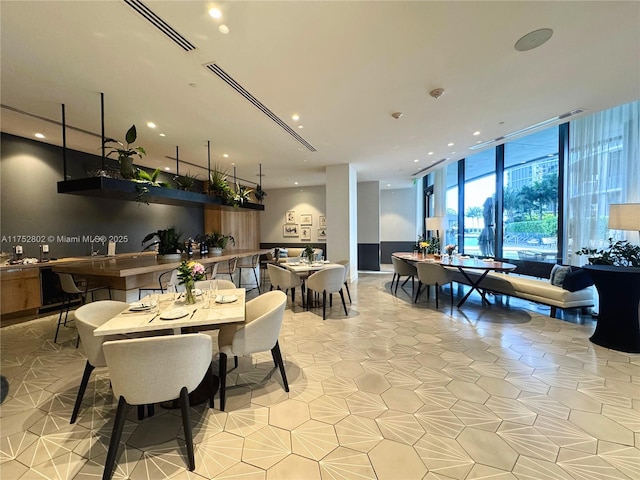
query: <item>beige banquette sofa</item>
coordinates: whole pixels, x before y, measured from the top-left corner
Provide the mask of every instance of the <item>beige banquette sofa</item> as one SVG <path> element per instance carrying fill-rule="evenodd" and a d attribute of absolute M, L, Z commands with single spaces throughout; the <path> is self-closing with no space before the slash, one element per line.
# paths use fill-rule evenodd
<path fill-rule="evenodd" d="M 278 249 L 279 251 L 279 257 L 278 262 L 283 263 L 287 262 L 287 259 L 291 259 L 300 257 L 302 253 L 305 249 L 305 247 L 282 247 Z M 323 255 L 323 249 L 315 248 L 314 247 L 314 251 L 316 255 Z"/>

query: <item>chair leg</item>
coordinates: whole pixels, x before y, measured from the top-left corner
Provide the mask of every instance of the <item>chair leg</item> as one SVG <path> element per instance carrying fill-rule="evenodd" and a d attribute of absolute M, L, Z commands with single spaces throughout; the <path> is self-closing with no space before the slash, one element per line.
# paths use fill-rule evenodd
<path fill-rule="evenodd" d="M 327 294 L 325 289 L 323 292 L 323 320 L 327 319 L 326 318 L 326 300 Z"/>
<path fill-rule="evenodd" d="M 209 366 L 206 374 L 207 382 L 210 394 L 210 398 L 209 403 L 210 408 L 214 408 L 215 385 L 214 381 L 213 368 L 213 362 L 211 362 Z"/>
<path fill-rule="evenodd" d="M 292 287 L 291 292 L 292 303 L 295 304 L 295 287 Z"/>
<path fill-rule="evenodd" d="M 255 268 L 251 269 L 253 270 L 254 277 L 256 281 L 257 289 L 258 287 L 259 294 L 261 294 L 261 290 L 259 281 L 258 280 L 257 274 Z"/>
<path fill-rule="evenodd" d="M 183 428 L 185 436 L 185 440 L 187 448 L 187 463 L 189 471 L 193 471 L 195 468 L 195 463 L 193 441 L 192 429 L 190 421 L 189 408 L 190 408 L 189 401 L 188 391 L 186 387 L 182 387 L 180 394 L 180 404 L 183 424 Z"/>
<path fill-rule="evenodd" d="M 114 425 L 111 437 L 103 475 L 103 480 L 110 480 L 111 478 L 122 433 L 127 414 L 128 406 L 124 398 L 125 397 L 120 397 L 118 404 Z"/>
<path fill-rule="evenodd" d="M 278 341 L 275 345 L 271 350 L 272 355 L 275 365 L 279 368 L 283 381 L 285 391 L 289 393 L 289 387 L 284 366 Z"/>
<path fill-rule="evenodd" d="M 392 279 L 391 286 L 390 285 L 390 290 L 393 291 L 394 284 L 396 277 L 397 274 L 394 272 Z"/>
<path fill-rule="evenodd" d="M 417 303 L 418 299 L 420 295 L 420 291 L 422 286 L 422 282 L 420 280 L 418 283 L 418 288 L 415 296 L 414 303 Z"/>
<path fill-rule="evenodd" d="M 234 355 L 234 368 L 236 368 L 237 370 L 239 363 L 237 354 L 235 357 Z"/>
<path fill-rule="evenodd" d="M 436 307 L 437 310 L 439 307 L 439 289 L 440 289 L 438 284 L 436 282 L 434 289 L 435 288 Z"/>
<path fill-rule="evenodd" d="M 395 294 L 397 295 L 397 292 L 399 284 L 400 279 L 400 275 L 398 274 L 396 281 L 396 283 L 394 293 Z"/>
<path fill-rule="evenodd" d="M 347 308 L 346 306 L 344 294 L 341 288 L 339 292 L 339 293 L 341 297 L 343 306 L 344 307 L 345 315 L 349 316 L 348 315 Z"/>
<path fill-rule="evenodd" d="M 226 374 L 227 354 L 220 352 L 219 357 L 219 370 L 220 392 L 220 410 L 224 412 L 225 406 L 226 382 Z"/>
<path fill-rule="evenodd" d="M 451 304 L 453 307 L 453 285 L 452 283 L 448 284 L 450 285 L 450 292 Z"/>
<path fill-rule="evenodd" d="M 350 304 L 352 304 L 352 301 L 349 288 L 347 283 L 345 280 L 344 285 L 345 287 L 347 292 Z"/>
<path fill-rule="evenodd" d="M 330 293 L 329 296 L 329 305 L 331 309 L 332 307 L 332 293 Z"/>
<path fill-rule="evenodd" d="M 70 421 L 70 425 L 71 424 L 75 423 L 78 415 L 82 400 L 91 374 L 94 368 L 87 360 L 86 362 L 84 372 L 78 392 L 74 407 Z"/>
<path fill-rule="evenodd" d="M 551 306 L 550 315 L 550 317 L 554 318 L 558 318 L 556 317 L 557 313 L 557 307 L 553 306 Z"/>
<path fill-rule="evenodd" d="M 306 293 L 306 289 L 304 281 L 301 285 L 301 290 L 302 304 L 303 308 L 306 308 L 305 297 Z"/>

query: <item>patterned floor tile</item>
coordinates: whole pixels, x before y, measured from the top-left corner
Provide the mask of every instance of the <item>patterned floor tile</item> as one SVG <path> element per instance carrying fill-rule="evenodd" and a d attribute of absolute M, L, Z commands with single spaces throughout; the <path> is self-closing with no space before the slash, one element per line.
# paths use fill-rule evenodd
<path fill-rule="evenodd" d="M 369 452 L 369 457 L 372 465 L 379 480 L 402 479 L 421 479 L 427 472 L 427 468 L 419 456 L 415 449 L 411 446 L 385 439 Z"/>
<path fill-rule="evenodd" d="M 441 474 L 451 478 L 464 479 L 471 470 L 475 462 L 473 460 L 457 442 L 452 439 L 435 435 L 427 434 L 422 437 L 415 445 L 415 449 L 429 470 L 435 474 Z"/>
<path fill-rule="evenodd" d="M 289 431 L 278 428 L 268 426 L 261 429 L 245 438 L 242 453 L 242 461 L 246 463 L 266 470 L 291 454 L 291 440 Z"/>
<path fill-rule="evenodd" d="M 335 425 L 335 429 L 340 445 L 355 450 L 362 452 L 368 452 L 384 439 L 384 438 L 377 424 L 374 420 L 354 415 L 350 415 Z"/>
<path fill-rule="evenodd" d="M 322 478 L 325 480 L 350 480 L 354 479 L 365 480 L 376 480 L 377 478 L 367 455 L 344 447 L 339 447 L 319 462 Z"/>
<path fill-rule="evenodd" d="M 291 431 L 292 445 L 292 452 L 298 455 L 315 460 L 319 460 L 338 447 L 338 442 L 334 427 L 314 420 L 311 420 Z"/>

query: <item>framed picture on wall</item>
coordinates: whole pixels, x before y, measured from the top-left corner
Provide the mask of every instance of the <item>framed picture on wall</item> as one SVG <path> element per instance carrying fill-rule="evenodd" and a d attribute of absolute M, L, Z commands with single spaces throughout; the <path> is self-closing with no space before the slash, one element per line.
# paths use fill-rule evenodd
<path fill-rule="evenodd" d="M 299 235 L 299 228 L 297 224 L 284 224 L 283 227 L 283 236 L 286 237 L 298 237 Z"/>
<path fill-rule="evenodd" d="M 303 225 L 312 225 L 312 214 L 306 213 L 300 215 L 300 224 Z"/>
<path fill-rule="evenodd" d="M 324 215 L 320 215 L 319 218 L 319 226 L 322 227 L 326 227 L 327 223 L 326 216 Z"/>
<path fill-rule="evenodd" d="M 285 217 L 285 224 L 291 224 L 296 222 L 296 212 L 292 210 L 288 211 L 287 210 Z"/>
<path fill-rule="evenodd" d="M 304 241 L 306 240 L 309 241 L 311 240 L 311 228 L 307 226 L 302 226 L 300 229 L 300 239 Z"/>
<path fill-rule="evenodd" d="M 326 226 L 318 229 L 318 240 L 326 240 L 327 236 L 327 230 Z"/>

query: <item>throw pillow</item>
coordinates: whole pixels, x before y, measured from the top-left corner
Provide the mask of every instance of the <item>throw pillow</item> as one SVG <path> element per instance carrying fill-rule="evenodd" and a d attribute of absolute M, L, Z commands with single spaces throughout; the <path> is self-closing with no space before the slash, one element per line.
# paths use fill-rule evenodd
<path fill-rule="evenodd" d="M 566 275 L 562 284 L 562 287 L 566 290 L 573 292 L 586 288 L 594 284 L 594 283 L 587 271 L 581 268 L 574 268 L 571 272 Z"/>
<path fill-rule="evenodd" d="M 555 286 L 559 286 L 562 287 L 566 276 L 571 272 L 571 266 L 564 266 L 555 264 L 552 269 L 550 277 L 550 283 Z"/>
<path fill-rule="evenodd" d="M 287 258 L 288 256 L 288 249 L 284 248 L 280 248 L 279 250 L 279 254 L 280 258 Z"/>

